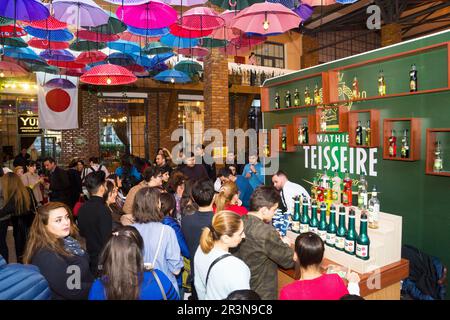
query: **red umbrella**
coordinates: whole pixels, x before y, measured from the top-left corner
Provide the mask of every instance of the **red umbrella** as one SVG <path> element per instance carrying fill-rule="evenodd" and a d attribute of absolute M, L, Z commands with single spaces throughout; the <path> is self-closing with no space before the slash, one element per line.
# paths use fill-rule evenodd
<path fill-rule="evenodd" d="M 26 21 L 22 22 L 26 25 L 39 29 L 52 30 L 59 30 L 67 28 L 67 23 L 63 22 L 62 22 L 58 20 L 52 16 L 49 16 L 47 19 L 28 22 L 29 21 Z"/>
<path fill-rule="evenodd" d="M 64 61 L 54 60 L 50 60 L 49 59 L 48 64 L 51 65 L 61 68 L 70 69 L 83 69 L 86 65 L 87 64 L 77 62 L 75 61 Z"/>
<path fill-rule="evenodd" d="M 169 28 L 171 34 L 177 36 L 177 37 L 188 38 L 196 38 L 205 37 L 209 35 L 214 31 L 212 30 L 191 30 L 183 28 L 184 27 L 177 23 L 173 23 Z"/>
<path fill-rule="evenodd" d="M 111 42 L 119 40 L 119 36 L 114 34 L 108 35 L 110 34 L 104 34 L 96 32 L 85 30 L 78 30 L 77 33 L 78 38 L 82 40 L 86 40 L 96 42 Z"/>
<path fill-rule="evenodd" d="M 18 26 L 8 25 L 6 26 L 0 26 L 0 38 L 12 38 L 21 37 L 27 35 L 27 32 L 22 28 Z"/>
<path fill-rule="evenodd" d="M 155 42 L 159 41 L 160 37 L 148 37 L 134 34 L 130 32 L 127 31 L 120 34 L 120 39 L 126 41 L 133 42 L 138 44 L 142 47 L 146 45 L 146 43 Z"/>
<path fill-rule="evenodd" d="M 17 64 L 12 62 L 2 61 L 0 61 L 0 78 L 9 77 L 19 77 L 28 75 L 27 71 Z"/>
<path fill-rule="evenodd" d="M 181 48 L 177 50 L 178 53 L 187 56 L 203 57 L 209 54 L 209 50 L 207 48 L 199 47 L 194 47 L 190 48 Z"/>
<path fill-rule="evenodd" d="M 125 68 L 117 65 L 111 64 L 102 64 L 104 65 L 99 65 L 92 68 L 81 76 L 80 80 L 85 83 L 96 85 L 120 85 L 129 84 L 135 82 L 137 79 L 135 75 Z"/>
<path fill-rule="evenodd" d="M 138 64 L 134 64 L 132 65 L 124 66 L 125 68 L 134 73 L 143 73 L 147 70 L 144 67 Z"/>
<path fill-rule="evenodd" d="M 33 38 L 28 41 L 28 45 L 31 47 L 39 49 L 50 49 L 54 50 L 67 49 L 69 48 L 69 43 L 67 42 L 50 41 L 37 38 Z"/>
<path fill-rule="evenodd" d="M 213 9 L 206 7 L 194 7 L 183 14 L 179 21 L 183 28 L 191 30 L 213 30 L 223 26 L 225 23 L 224 19 L 217 14 Z"/>
<path fill-rule="evenodd" d="M 100 51 L 86 51 L 88 52 L 83 52 L 76 58 L 75 62 L 80 63 L 88 64 L 103 61 L 107 58 L 106 54 Z"/>

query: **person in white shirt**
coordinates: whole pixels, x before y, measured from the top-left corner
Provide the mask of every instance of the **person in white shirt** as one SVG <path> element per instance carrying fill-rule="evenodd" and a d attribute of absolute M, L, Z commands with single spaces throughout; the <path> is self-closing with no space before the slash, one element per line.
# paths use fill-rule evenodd
<path fill-rule="evenodd" d="M 101 170 L 105 173 L 105 177 L 107 177 L 109 176 L 109 172 L 107 168 L 103 165 L 99 164 L 99 159 L 96 157 L 92 157 L 89 159 L 90 163 L 90 167 L 86 169 L 88 169 L 88 174 L 92 172 L 96 172 L 100 170 Z"/>
<path fill-rule="evenodd" d="M 211 225 L 203 229 L 200 240 L 200 244 L 194 256 L 194 281 L 195 287 L 199 300 L 221 300 L 226 298 L 232 291 L 250 289 L 250 269 L 243 261 L 229 253 L 229 249 L 237 247 L 245 236 L 243 223 L 239 215 L 231 211 L 224 210 L 219 212 L 214 215 Z"/>
<path fill-rule="evenodd" d="M 289 212 L 293 213 L 294 207 L 294 197 L 299 195 L 308 197 L 307 198 L 310 202 L 310 196 L 306 189 L 300 185 L 296 183 L 289 181 L 286 173 L 280 170 L 272 177 L 272 181 L 275 188 L 280 191 L 281 200 L 283 205 L 287 210 Z"/>

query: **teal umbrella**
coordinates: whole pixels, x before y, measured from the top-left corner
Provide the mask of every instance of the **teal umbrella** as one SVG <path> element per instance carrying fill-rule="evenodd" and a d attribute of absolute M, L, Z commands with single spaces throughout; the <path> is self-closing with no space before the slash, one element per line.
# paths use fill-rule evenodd
<path fill-rule="evenodd" d="M 108 23 L 106 24 L 101 25 L 94 27 L 86 27 L 87 30 L 103 34 L 112 35 L 121 33 L 127 30 L 127 25 L 120 20 L 114 15 L 110 17 L 109 16 Z"/>
<path fill-rule="evenodd" d="M 23 47 L 28 47 L 28 44 L 21 38 L 0 38 L 0 43 L 1 45 L 5 45 L 13 47 L 20 47 L 25 48 Z"/>
<path fill-rule="evenodd" d="M 84 40 L 76 40 L 70 44 L 69 49 L 75 51 L 97 51 L 106 48 L 106 43 L 100 42 L 96 42 Z"/>
<path fill-rule="evenodd" d="M 203 70 L 203 68 L 201 64 L 195 61 L 191 60 L 185 60 L 178 62 L 174 67 L 174 69 L 183 72 L 189 76 L 191 77 L 195 74 Z"/>
<path fill-rule="evenodd" d="M 199 45 L 202 47 L 209 48 L 225 47 L 227 46 L 229 42 L 227 40 L 223 40 L 210 38 L 204 38 L 199 41 Z"/>
<path fill-rule="evenodd" d="M 6 17 L 0 17 L 0 26 L 10 25 L 13 24 L 14 20 L 15 19 L 11 19 Z"/>
<path fill-rule="evenodd" d="M 172 50 L 172 48 L 163 44 L 159 42 L 151 42 L 146 45 L 142 51 L 144 53 L 149 55 L 153 55 L 165 53 L 173 51 Z"/>

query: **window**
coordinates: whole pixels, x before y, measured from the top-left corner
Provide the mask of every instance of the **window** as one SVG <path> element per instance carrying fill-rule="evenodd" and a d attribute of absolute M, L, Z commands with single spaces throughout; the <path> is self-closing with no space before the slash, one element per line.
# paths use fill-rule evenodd
<path fill-rule="evenodd" d="M 259 45 L 254 48 L 253 52 L 255 52 L 257 64 L 262 66 L 280 68 L 285 68 L 284 48 L 284 44 L 277 43 L 273 42 L 266 42 L 260 45 Z"/>

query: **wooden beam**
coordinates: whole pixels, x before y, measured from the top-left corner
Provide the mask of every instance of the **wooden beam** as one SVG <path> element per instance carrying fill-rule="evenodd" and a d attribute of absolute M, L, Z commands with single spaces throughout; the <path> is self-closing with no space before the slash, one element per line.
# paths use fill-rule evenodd
<path fill-rule="evenodd" d="M 177 110 L 178 98 L 178 93 L 176 90 L 172 90 L 170 94 L 167 112 L 165 112 L 164 125 L 164 129 L 168 129 L 170 125 L 170 121 L 171 119 L 174 115 L 176 110 Z"/>

